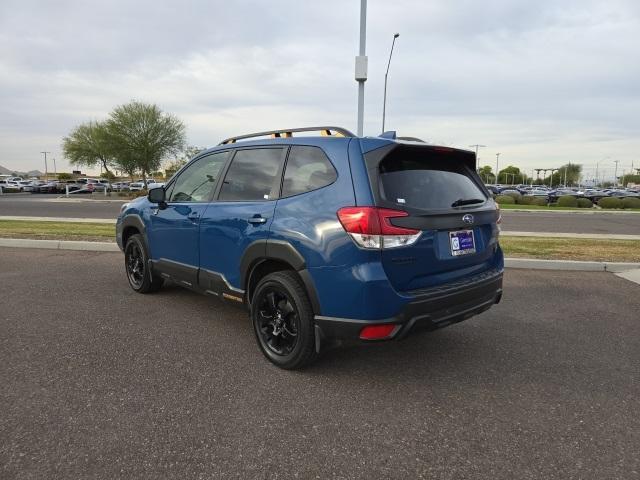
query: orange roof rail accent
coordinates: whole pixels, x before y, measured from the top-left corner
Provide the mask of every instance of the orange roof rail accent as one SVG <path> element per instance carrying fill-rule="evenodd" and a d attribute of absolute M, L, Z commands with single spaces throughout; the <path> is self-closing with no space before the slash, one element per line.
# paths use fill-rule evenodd
<path fill-rule="evenodd" d="M 341 127 L 331 126 L 321 126 L 319 127 L 308 127 L 289 129 L 275 130 L 255 133 L 242 135 L 228 138 L 219 143 L 219 145 L 231 144 L 235 143 L 239 140 L 243 140 L 258 137 L 268 136 L 271 138 L 289 138 L 293 137 L 293 133 L 306 132 L 317 132 L 319 131 L 322 136 L 343 137 L 356 137 L 353 133 L 348 130 Z"/>

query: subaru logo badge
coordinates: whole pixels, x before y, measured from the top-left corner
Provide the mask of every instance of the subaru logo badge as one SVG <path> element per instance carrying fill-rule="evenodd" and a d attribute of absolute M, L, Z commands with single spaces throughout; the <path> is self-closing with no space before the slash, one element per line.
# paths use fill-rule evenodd
<path fill-rule="evenodd" d="M 462 217 L 462 221 L 465 223 L 470 225 L 474 223 L 474 219 L 473 215 L 469 214 L 467 214 Z"/>

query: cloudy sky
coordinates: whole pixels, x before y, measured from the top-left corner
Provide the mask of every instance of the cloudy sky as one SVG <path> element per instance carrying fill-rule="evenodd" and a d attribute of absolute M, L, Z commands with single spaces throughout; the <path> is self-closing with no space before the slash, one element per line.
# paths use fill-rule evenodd
<path fill-rule="evenodd" d="M 90 119 L 104 119 L 113 107 L 133 99 L 155 103 L 182 119 L 187 126 L 189 144 L 203 147 L 215 145 L 221 138 L 245 132 L 306 125 L 335 124 L 356 130 L 357 83 L 352 79 L 358 44 L 359 0 L 329 1 L 140 1 L 4 0 L 0 4 L 0 165 L 17 170 L 43 169 L 42 150 L 52 151 L 59 171 L 70 169 L 61 152 L 61 138 L 75 126 Z M 387 128 L 436 143 L 464 147 L 481 142 L 480 162 L 495 165 L 495 152 L 501 152 L 500 165 L 513 164 L 527 169 L 555 167 L 568 162 L 584 163 L 587 177 L 597 164 L 611 176 L 617 159 L 621 170 L 640 166 L 640 3 L 636 0 L 369 0 L 367 43 L 370 76 L 366 84 L 365 135 L 380 133 L 384 74 L 393 32 L 400 32 L 389 77 Z"/>

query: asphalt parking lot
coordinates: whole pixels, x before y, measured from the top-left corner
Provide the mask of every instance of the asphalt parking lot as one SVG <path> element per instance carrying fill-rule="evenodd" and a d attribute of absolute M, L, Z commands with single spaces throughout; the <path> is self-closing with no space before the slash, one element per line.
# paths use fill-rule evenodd
<path fill-rule="evenodd" d="M 119 201 L 90 200 L 77 196 L 68 200 L 59 201 L 59 195 L 39 194 L 5 194 L 0 197 L 0 215 L 21 216 L 58 217 L 83 218 L 116 218 L 125 200 Z"/>
<path fill-rule="evenodd" d="M 638 478 L 640 470 L 640 286 L 606 273 L 507 271 L 504 302 L 481 316 L 437 332 L 368 348 L 346 348 L 329 351 L 311 368 L 301 372 L 284 372 L 269 364 L 258 351 L 245 313 L 240 308 L 175 287 L 164 288 L 159 294 L 141 297 L 128 289 L 120 254 L 3 249 L 0 253 L 0 288 L 3 298 L 0 317 L 0 479 L 59 478 L 474 478 L 511 479 Z"/>
<path fill-rule="evenodd" d="M 595 234 L 617 234 L 640 235 L 640 213 L 612 213 L 608 212 L 596 213 L 580 213 L 526 212 L 515 212 L 502 210 L 504 231 L 551 232 Z"/>
<path fill-rule="evenodd" d="M 503 210 L 503 228 L 505 232 L 511 231 L 612 234 L 626 234 L 635 235 L 640 234 L 640 213 L 565 213 L 543 212 L 515 212 Z M 7 195 L 0 196 L 0 215 L 19 216 L 58 217 L 83 218 L 98 218 L 103 219 L 116 218 L 124 201 L 89 200 L 83 197 L 73 198 L 71 202 L 67 201 L 58 201 L 58 195 Z"/>

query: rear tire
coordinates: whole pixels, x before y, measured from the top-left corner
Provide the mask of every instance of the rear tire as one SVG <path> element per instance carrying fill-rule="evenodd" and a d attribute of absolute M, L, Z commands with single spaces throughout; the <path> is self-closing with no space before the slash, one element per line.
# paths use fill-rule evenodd
<path fill-rule="evenodd" d="M 313 362 L 317 356 L 315 345 L 314 316 L 311 305 L 304 287 L 295 272 L 281 271 L 266 275 L 258 284 L 252 297 L 251 308 L 251 316 L 258 345 L 266 358 L 277 366 L 284 369 L 300 369 Z"/>
<path fill-rule="evenodd" d="M 162 286 L 165 280 L 161 277 L 153 277 L 149 264 L 149 257 L 146 245 L 141 234 L 135 234 L 130 236 L 126 243 L 124 251 L 125 255 L 125 267 L 129 284 L 134 291 L 144 294 L 158 291 Z"/>

